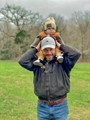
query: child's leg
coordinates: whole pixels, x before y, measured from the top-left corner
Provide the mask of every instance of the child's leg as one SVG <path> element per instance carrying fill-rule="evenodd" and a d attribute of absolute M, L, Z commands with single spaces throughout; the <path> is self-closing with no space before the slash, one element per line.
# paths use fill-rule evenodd
<path fill-rule="evenodd" d="M 59 63 L 62 63 L 63 61 L 63 57 L 59 48 L 57 46 L 55 49 L 57 59 Z"/>
<path fill-rule="evenodd" d="M 31 48 L 32 48 L 36 47 L 40 41 L 39 37 L 38 39 L 37 37 L 31 45 L 30 44 Z"/>
<path fill-rule="evenodd" d="M 40 51 L 38 53 L 38 59 L 43 60 L 44 58 L 41 48 Z"/>
<path fill-rule="evenodd" d="M 38 66 L 43 67 L 43 63 L 42 62 L 44 58 L 41 48 L 40 50 L 37 54 L 38 58 L 35 62 L 34 60 L 34 65 Z"/>
<path fill-rule="evenodd" d="M 56 56 L 59 56 L 61 53 L 60 49 L 57 47 L 55 48 Z"/>

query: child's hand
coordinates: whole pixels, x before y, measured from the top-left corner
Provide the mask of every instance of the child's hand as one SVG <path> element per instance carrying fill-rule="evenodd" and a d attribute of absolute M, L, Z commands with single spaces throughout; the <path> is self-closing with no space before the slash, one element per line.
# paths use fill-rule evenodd
<path fill-rule="evenodd" d="M 37 50 L 39 51 L 41 47 L 40 41 L 36 47 Z"/>
<path fill-rule="evenodd" d="M 56 46 L 60 49 L 61 44 L 56 40 Z"/>

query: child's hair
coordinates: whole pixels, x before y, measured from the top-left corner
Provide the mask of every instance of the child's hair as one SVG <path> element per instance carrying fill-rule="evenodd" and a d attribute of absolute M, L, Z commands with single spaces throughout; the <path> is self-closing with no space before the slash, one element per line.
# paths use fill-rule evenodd
<path fill-rule="evenodd" d="M 56 31 L 56 26 L 55 19 L 52 17 L 48 17 L 46 20 L 45 24 L 44 25 L 44 30 L 45 30 L 49 27 L 51 27 L 55 29 Z"/>

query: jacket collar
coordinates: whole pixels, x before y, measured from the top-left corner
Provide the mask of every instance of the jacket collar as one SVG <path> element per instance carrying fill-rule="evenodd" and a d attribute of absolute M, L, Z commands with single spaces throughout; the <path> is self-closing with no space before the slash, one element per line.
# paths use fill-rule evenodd
<path fill-rule="evenodd" d="M 52 63 L 56 61 L 57 60 L 55 56 L 54 56 L 52 60 L 48 61 L 49 60 L 45 59 L 43 61 L 44 64 L 48 62 L 48 63 Z"/>

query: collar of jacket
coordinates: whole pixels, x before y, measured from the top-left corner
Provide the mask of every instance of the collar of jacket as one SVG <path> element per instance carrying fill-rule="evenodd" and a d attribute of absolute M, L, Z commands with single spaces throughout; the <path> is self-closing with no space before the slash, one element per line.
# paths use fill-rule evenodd
<path fill-rule="evenodd" d="M 45 64 L 48 63 L 46 62 L 51 63 L 56 62 L 57 58 L 54 56 L 52 60 L 48 61 L 49 60 L 45 59 L 42 61 L 44 65 Z"/>

